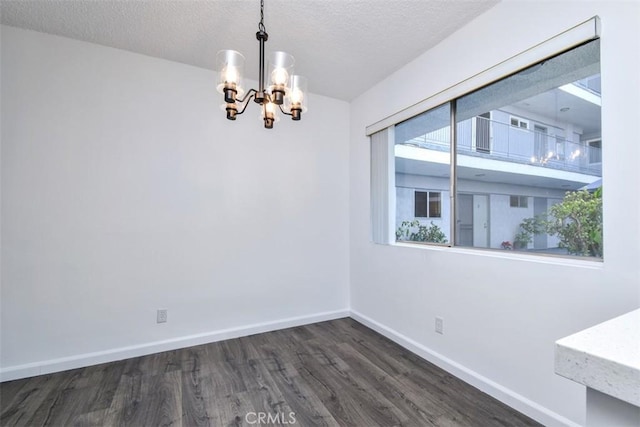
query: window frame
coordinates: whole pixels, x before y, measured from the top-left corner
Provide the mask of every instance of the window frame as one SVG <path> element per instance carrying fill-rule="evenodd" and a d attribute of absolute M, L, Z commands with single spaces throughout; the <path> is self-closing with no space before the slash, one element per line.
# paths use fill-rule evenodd
<path fill-rule="evenodd" d="M 528 120 L 521 118 L 517 116 L 510 115 L 509 123 L 511 127 L 522 130 L 530 130 L 530 120 Z M 513 123 L 514 119 L 517 123 L 517 125 L 514 125 Z"/>
<path fill-rule="evenodd" d="M 421 218 L 426 219 L 442 219 L 442 191 L 434 190 L 414 189 L 414 218 L 419 219 Z M 421 216 L 417 215 L 417 203 L 416 198 L 418 193 L 422 193 L 426 194 L 426 210 L 427 216 Z M 437 215 L 432 215 L 431 202 L 432 204 L 432 194 L 438 194 L 438 201 L 437 199 L 438 206 L 438 211 Z"/>
<path fill-rule="evenodd" d="M 528 208 L 529 206 L 528 202 L 529 196 L 519 195 L 510 195 L 510 208 Z M 514 197 L 516 201 L 516 202 L 514 206 L 513 200 L 514 202 Z"/>
<path fill-rule="evenodd" d="M 450 165 L 452 171 L 456 171 L 457 166 L 456 109 L 456 100 L 486 86 L 515 74 L 525 68 L 537 64 L 587 43 L 600 39 L 600 18 L 595 16 L 545 41 L 490 68 L 452 86 L 381 120 L 365 128 L 367 136 L 384 129 L 393 129 L 394 125 L 446 104 L 450 105 L 451 111 L 451 160 Z M 457 195 L 456 180 L 457 173 L 453 173 L 449 190 L 451 195 L 450 199 L 451 232 L 448 246 L 459 250 L 469 250 L 470 253 L 485 250 L 484 248 L 467 247 L 454 245 L 456 233 L 455 226 L 456 198 L 452 195 Z M 527 254 L 523 259 L 538 256 L 555 258 L 565 262 L 573 258 L 579 262 L 596 262 L 601 265 L 603 259 L 581 257 L 566 255 L 559 256 L 542 253 L 536 254 Z M 519 120 L 517 128 L 529 130 L 530 122 L 514 115 Z M 525 123 L 526 127 L 521 127 L 521 123 Z"/>

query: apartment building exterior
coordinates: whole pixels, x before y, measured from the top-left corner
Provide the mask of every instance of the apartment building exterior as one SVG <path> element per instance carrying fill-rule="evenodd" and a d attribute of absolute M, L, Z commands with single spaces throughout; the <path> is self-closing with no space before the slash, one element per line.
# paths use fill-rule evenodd
<path fill-rule="evenodd" d="M 546 214 L 551 206 L 561 201 L 567 192 L 586 188 L 593 189 L 602 185 L 601 99 L 600 76 L 599 72 L 552 88 L 470 117 L 463 114 L 456 123 L 457 214 L 455 218 L 456 245 L 503 249 L 505 242 L 513 243 L 524 219 Z M 397 126 L 395 136 L 396 228 L 406 221 L 418 220 L 423 224 L 436 224 L 451 242 L 452 219 L 449 202 L 451 194 L 451 131 L 446 110 L 439 114 L 436 110 L 427 118 L 417 117 Z M 557 236 L 537 234 L 525 248 L 531 251 L 560 252 Z"/>

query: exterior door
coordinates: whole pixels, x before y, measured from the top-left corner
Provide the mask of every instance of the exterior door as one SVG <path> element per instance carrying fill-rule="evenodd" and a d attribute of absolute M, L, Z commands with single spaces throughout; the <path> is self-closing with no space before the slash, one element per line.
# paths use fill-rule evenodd
<path fill-rule="evenodd" d="M 483 195 L 473 194 L 473 247 L 489 247 L 489 210 L 488 195 Z"/>
<path fill-rule="evenodd" d="M 477 152 L 490 153 L 490 113 L 485 113 L 476 117 L 476 129 L 475 144 Z"/>
<path fill-rule="evenodd" d="M 457 209 L 458 210 L 456 235 L 457 239 L 456 244 L 462 246 L 466 246 L 470 247 L 473 246 L 473 196 L 469 194 L 458 194 Z"/>
<path fill-rule="evenodd" d="M 547 135 L 548 129 L 545 127 L 537 125 L 534 125 L 534 152 L 537 159 L 543 159 L 547 157 L 548 150 L 547 145 Z"/>
<path fill-rule="evenodd" d="M 534 216 L 546 215 L 547 210 L 547 199 L 542 197 L 534 197 Z M 547 240 L 547 233 L 541 233 L 533 236 L 534 249 L 547 249 L 548 245 Z"/>

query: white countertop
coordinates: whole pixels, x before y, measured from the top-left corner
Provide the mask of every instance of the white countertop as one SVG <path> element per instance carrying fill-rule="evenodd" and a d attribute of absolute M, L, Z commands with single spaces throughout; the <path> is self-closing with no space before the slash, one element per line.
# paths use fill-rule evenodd
<path fill-rule="evenodd" d="M 555 359 L 555 372 L 560 375 L 599 391 L 634 405 L 640 406 L 640 309 L 633 311 L 567 337 L 561 339 L 556 342 Z"/>

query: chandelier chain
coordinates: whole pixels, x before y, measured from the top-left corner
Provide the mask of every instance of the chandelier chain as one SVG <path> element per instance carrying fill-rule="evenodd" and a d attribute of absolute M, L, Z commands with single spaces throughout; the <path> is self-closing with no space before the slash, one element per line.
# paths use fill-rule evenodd
<path fill-rule="evenodd" d="M 260 21 L 258 27 L 260 32 L 266 32 L 264 24 L 264 0 L 261 0 L 260 19 Z"/>

